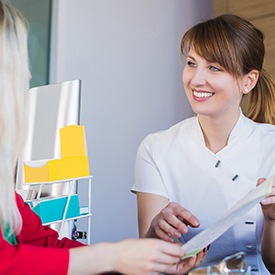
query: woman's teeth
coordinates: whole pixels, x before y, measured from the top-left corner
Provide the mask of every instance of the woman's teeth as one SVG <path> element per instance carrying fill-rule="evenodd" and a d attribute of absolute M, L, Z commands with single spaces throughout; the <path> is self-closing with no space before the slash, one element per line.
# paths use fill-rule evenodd
<path fill-rule="evenodd" d="M 207 92 L 201 92 L 193 91 L 194 96 L 198 97 L 199 98 L 204 98 L 209 97 L 213 95 L 213 93 Z"/>

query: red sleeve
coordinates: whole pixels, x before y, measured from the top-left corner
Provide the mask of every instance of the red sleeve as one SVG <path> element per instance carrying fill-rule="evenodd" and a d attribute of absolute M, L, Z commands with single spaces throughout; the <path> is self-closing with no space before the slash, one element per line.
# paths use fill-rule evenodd
<path fill-rule="evenodd" d="M 29 205 L 25 203 L 17 193 L 16 198 L 19 210 L 22 216 L 23 226 L 21 233 L 17 237 L 18 245 L 12 245 L 4 239 L 0 231 L 0 251 L 1 255 L 0 260 L 0 274 L 7 274 L 11 275 L 24 274 L 30 274 L 35 273 L 36 275 L 49 274 L 65 275 L 68 271 L 69 257 L 69 248 L 74 247 L 83 246 L 82 243 L 74 241 L 68 239 L 58 240 L 58 236 L 57 232 L 48 227 L 42 226 L 40 218 L 30 209 Z"/>
<path fill-rule="evenodd" d="M 28 204 L 26 204 L 20 196 L 16 193 L 16 198 L 18 207 L 22 217 L 23 223 L 22 231 L 19 236 L 17 236 L 18 241 L 27 244 L 38 246 L 49 247 L 69 248 L 83 246 L 83 244 L 79 242 L 65 238 L 61 240 L 58 239 L 58 233 L 54 230 L 47 226 L 43 226 L 39 217 L 39 216 L 32 211 Z"/>
<path fill-rule="evenodd" d="M 0 264 L 0 274 L 7 274 L 11 275 L 24 274 L 29 274 L 44 275 L 48 274 L 59 275 L 63 275 L 67 274 L 68 270 L 69 258 L 69 249 L 49 248 L 39 247 L 30 245 L 20 244 L 16 245 L 12 245 L 3 239 L 2 234 L 0 234 L 0 249 L 1 253 Z"/>

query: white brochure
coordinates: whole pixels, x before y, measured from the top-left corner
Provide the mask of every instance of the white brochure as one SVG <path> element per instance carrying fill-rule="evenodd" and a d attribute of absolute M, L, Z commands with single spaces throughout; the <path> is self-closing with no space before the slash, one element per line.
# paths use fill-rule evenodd
<path fill-rule="evenodd" d="M 264 182 L 248 193 L 241 199 L 218 220 L 218 221 L 199 233 L 183 245 L 182 247 L 186 254 L 183 258 L 187 258 L 193 256 L 206 247 L 218 238 L 232 226 L 250 210 L 254 206 L 271 193 L 272 189 L 272 185 L 274 181 L 274 176 Z"/>

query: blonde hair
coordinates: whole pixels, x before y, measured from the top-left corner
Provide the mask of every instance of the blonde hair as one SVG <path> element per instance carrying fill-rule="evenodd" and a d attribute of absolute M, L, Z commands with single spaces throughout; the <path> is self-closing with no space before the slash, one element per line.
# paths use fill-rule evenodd
<path fill-rule="evenodd" d="M 0 1 L 0 183 L 1 187 L 0 198 L 0 225 L 2 229 L 2 234 L 5 229 L 9 229 L 10 234 L 14 233 L 17 234 L 21 231 L 22 225 L 22 220 L 16 204 L 14 188 L 15 188 L 15 183 L 14 179 L 17 160 L 25 140 L 26 126 L 26 95 L 29 88 L 28 54 L 27 47 L 27 35 L 28 25 L 24 17 L 14 8 Z"/>
<path fill-rule="evenodd" d="M 184 35 L 181 42 L 181 54 L 186 55 L 192 46 L 195 52 L 210 62 L 216 62 L 222 66 L 225 70 L 237 78 L 247 74 L 252 70 L 259 70 L 259 78 L 255 87 L 248 94 L 243 96 L 241 104 L 244 114 L 250 118 L 257 122 L 275 124 L 275 85 L 273 80 L 269 74 L 263 68 L 263 64 L 265 52 L 264 41 L 264 36 L 261 31 L 248 21 L 236 15 L 229 14 L 225 14 L 209 20 L 199 23 L 187 31 Z"/>

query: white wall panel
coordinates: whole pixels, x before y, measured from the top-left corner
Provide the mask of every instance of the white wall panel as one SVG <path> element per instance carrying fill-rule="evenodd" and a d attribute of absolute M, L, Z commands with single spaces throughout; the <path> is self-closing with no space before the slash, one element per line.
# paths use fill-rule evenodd
<path fill-rule="evenodd" d="M 181 76 L 183 66 L 180 61 L 179 46 L 181 37 L 185 30 L 195 23 L 212 15 L 212 0 L 65 0 L 53 0 L 54 13 L 53 24 L 53 33 L 51 57 L 51 83 L 75 79 L 82 79 L 81 124 L 85 125 L 91 170 L 94 176 L 92 198 L 93 211 L 92 230 L 92 242 L 120 240 L 129 237 L 137 237 L 136 197 L 130 191 L 133 182 L 135 154 L 138 146 L 141 141 L 148 133 L 164 129 L 181 120 L 192 115 L 191 111 L 184 94 Z"/>

